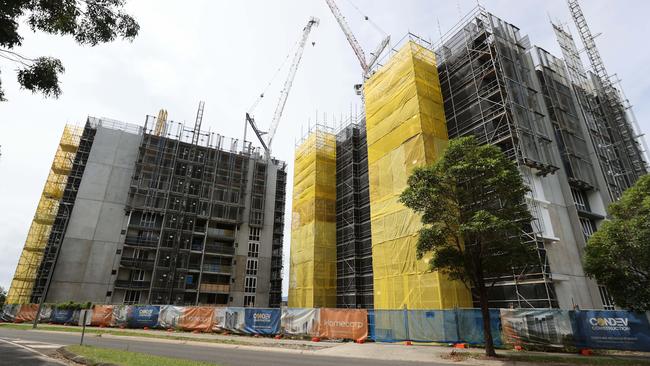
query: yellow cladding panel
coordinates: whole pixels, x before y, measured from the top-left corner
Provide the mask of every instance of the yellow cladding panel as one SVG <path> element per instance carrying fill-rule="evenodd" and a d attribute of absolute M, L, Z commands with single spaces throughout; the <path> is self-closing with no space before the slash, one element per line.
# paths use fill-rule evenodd
<path fill-rule="evenodd" d="M 59 205 L 75 155 L 79 145 L 82 129 L 67 125 L 64 130 L 42 193 L 19 260 L 7 297 L 7 304 L 29 303 L 33 287 L 42 258 Z"/>
<path fill-rule="evenodd" d="M 443 275 L 428 270 L 427 259 L 417 260 L 416 248 L 421 221 L 419 216 L 398 202 L 399 195 L 406 188 L 408 177 L 415 167 L 433 163 L 444 151 L 448 140 L 441 91 L 433 52 L 410 41 L 392 57 L 390 61 L 367 81 L 364 88 L 366 107 L 366 122 L 368 149 L 374 289 L 374 305 L 376 309 L 439 309 L 471 306 L 471 295 L 462 283 L 450 280 Z"/>
<path fill-rule="evenodd" d="M 336 303 L 336 138 L 333 134 L 317 130 L 310 134 L 304 142 L 296 148 L 295 155 L 290 264 L 289 307 L 335 307 Z"/>

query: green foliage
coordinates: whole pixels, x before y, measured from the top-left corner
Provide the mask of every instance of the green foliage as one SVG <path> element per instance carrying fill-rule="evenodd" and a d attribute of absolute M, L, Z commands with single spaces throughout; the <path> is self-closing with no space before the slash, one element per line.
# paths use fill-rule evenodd
<path fill-rule="evenodd" d="M 76 303 L 72 301 L 70 301 L 70 302 L 57 304 L 55 309 L 66 310 L 75 310 L 90 309 L 92 308 L 92 304 L 91 302 L 83 303 Z"/>
<path fill-rule="evenodd" d="M 620 200 L 610 205 L 607 209 L 611 219 L 604 222 L 599 229 L 590 239 L 586 247 L 585 264 L 585 271 L 602 285 L 607 288 L 615 303 L 620 307 L 643 311 L 650 309 L 650 175 L 645 175 L 638 180 L 634 186 L 625 191 Z"/>
<path fill-rule="evenodd" d="M 430 252 L 433 256 L 429 262 L 431 269 L 440 271 L 455 279 L 462 281 L 480 296 L 480 289 L 485 286 L 484 275 L 499 273 L 530 263 L 535 254 L 535 246 L 522 244 L 522 235 L 532 219 L 525 203 L 525 195 L 528 191 L 515 164 L 504 155 L 498 147 L 491 145 L 481 145 L 471 136 L 451 140 L 445 154 L 433 165 L 415 169 L 408 181 L 408 187 L 400 197 L 401 202 L 422 215 L 423 227 L 420 231 L 417 252 L 420 258 Z"/>
<path fill-rule="evenodd" d="M 32 60 L 10 50 L 21 45 L 24 38 L 19 34 L 19 20 L 24 19 L 33 31 L 39 31 L 62 36 L 71 35 L 78 44 L 94 46 L 99 44 L 113 41 L 119 37 L 132 41 L 139 33 L 139 25 L 132 17 L 122 11 L 126 0 L 0 0 L 0 56 L 23 66 L 18 72 L 18 81 L 22 87 L 33 92 L 39 92 L 48 97 L 57 97 L 62 93 L 59 84 L 59 77 L 64 71 L 63 64 L 57 59 L 42 56 Z M 0 101 L 4 101 L 4 94 L 0 85 Z"/>
<path fill-rule="evenodd" d="M 61 94 L 61 90 L 59 86 L 58 74 L 63 73 L 64 69 L 59 59 L 42 57 L 35 60 L 33 64 L 18 71 L 18 80 L 22 87 L 33 92 L 34 93 L 39 92 L 48 97 L 50 96 L 57 97 Z"/>
<path fill-rule="evenodd" d="M 4 305 L 6 301 L 7 292 L 1 285 L 0 288 L 0 306 L 2 306 Z"/>

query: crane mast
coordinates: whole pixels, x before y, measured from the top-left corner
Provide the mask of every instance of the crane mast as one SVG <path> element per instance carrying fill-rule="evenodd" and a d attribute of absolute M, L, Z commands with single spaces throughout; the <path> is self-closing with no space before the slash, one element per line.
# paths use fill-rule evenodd
<path fill-rule="evenodd" d="M 365 74 L 368 70 L 368 66 L 366 62 L 366 57 L 364 52 L 351 30 L 340 10 L 336 4 L 333 0 L 326 0 L 326 2 L 346 37 L 349 43 L 356 55 Z"/>
<path fill-rule="evenodd" d="M 271 122 L 267 137 L 267 153 L 270 148 L 285 106 L 291 88 L 300 62 L 302 57 L 305 45 L 312 27 L 319 25 L 319 18 L 311 17 L 305 27 L 296 52 L 289 70 L 289 74 L 282 89 L 278 103 Z"/>
<path fill-rule="evenodd" d="M 352 31 L 334 0 L 326 0 L 326 2 L 341 28 L 360 63 L 363 73 L 364 78 L 368 76 L 369 73 L 381 54 L 388 45 L 390 40 L 390 36 L 385 37 L 375 51 L 371 55 L 370 60 L 366 60 L 365 54 L 362 48 L 358 42 Z"/>

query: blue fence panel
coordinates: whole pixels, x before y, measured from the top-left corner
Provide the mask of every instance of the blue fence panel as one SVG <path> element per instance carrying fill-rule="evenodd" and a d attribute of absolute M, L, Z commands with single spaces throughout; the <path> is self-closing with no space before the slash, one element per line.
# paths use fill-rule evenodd
<path fill-rule="evenodd" d="M 590 311 L 573 311 L 572 315 L 574 335 L 577 347 L 643 351 L 650 351 L 650 325 L 646 314 L 627 311 L 600 311 L 592 310 Z"/>
<path fill-rule="evenodd" d="M 246 333 L 255 334 L 271 335 L 280 333 L 280 329 L 281 309 L 276 309 L 245 308 L 245 320 L 244 329 Z"/>
<path fill-rule="evenodd" d="M 458 333 L 460 342 L 472 344 L 484 344 L 485 340 L 484 341 L 483 321 L 482 314 L 480 309 L 460 309 L 456 311 L 457 314 L 456 321 L 458 325 Z M 500 310 L 498 309 L 490 309 L 490 317 L 491 333 L 493 340 L 495 346 L 502 346 Z"/>
<path fill-rule="evenodd" d="M 375 319 L 374 310 L 372 309 L 368 309 L 368 338 L 371 340 L 376 341 L 375 334 Z"/>
<path fill-rule="evenodd" d="M 376 341 L 381 342 L 394 342 L 408 340 L 408 333 L 407 329 L 408 325 L 408 320 L 407 311 L 401 310 L 374 310 L 374 336 Z"/>
<path fill-rule="evenodd" d="M 141 328 L 146 327 L 153 328 L 158 326 L 159 322 L 160 306 L 132 306 L 128 308 L 127 319 L 127 326 L 130 328 Z"/>
<path fill-rule="evenodd" d="M 69 309 L 54 309 L 51 316 L 51 322 L 54 323 L 59 324 L 72 323 L 74 322 L 75 314 L 75 310 Z"/>
<path fill-rule="evenodd" d="M 407 314 L 408 316 L 408 338 L 413 341 L 422 342 L 456 343 L 459 339 L 458 329 L 456 323 L 456 312 L 453 310 L 409 310 Z"/>

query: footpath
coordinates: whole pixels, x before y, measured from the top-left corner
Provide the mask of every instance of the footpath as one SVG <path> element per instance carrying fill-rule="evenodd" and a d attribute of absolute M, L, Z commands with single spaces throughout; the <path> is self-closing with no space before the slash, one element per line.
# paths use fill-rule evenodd
<path fill-rule="evenodd" d="M 227 349 L 232 348 L 247 349 L 252 351 L 279 352 L 302 354 L 384 360 L 402 361 L 423 362 L 452 362 L 459 365 L 491 365 L 495 366 L 508 365 L 620 365 L 630 366 L 635 365 L 650 366 L 650 353 L 628 352 L 607 353 L 590 356 L 584 356 L 576 354 L 503 350 L 496 350 L 503 360 L 486 359 L 482 357 L 483 348 L 466 348 L 460 349 L 447 346 L 430 344 L 380 343 L 369 342 L 361 344 L 350 342 L 340 342 L 330 341 L 314 342 L 310 340 L 246 336 L 227 334 L 172 332 L 160 330 L 105 328 L 87 327 L 86 337 L 127 338 L 135 337 L 140 341 L 215 347 Z M 0 328 L 5 327 L 40 332 L 80 332 L 82 328 L 75 326 L 50 325 L 40 324 L 38 330 L 31 330 L 31 325 L 0 324 Z"/>

